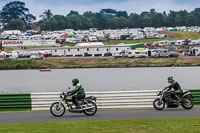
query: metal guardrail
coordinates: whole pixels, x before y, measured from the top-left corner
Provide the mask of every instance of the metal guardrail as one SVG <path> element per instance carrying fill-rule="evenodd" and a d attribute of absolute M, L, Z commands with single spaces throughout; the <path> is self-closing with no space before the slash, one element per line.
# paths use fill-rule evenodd
<path fill-rule="evenodd" d="M 99 92 L 90 92 L 86 93 L 86 96 L 96 96 L 97 98 L 97 104 L 98 108 L 125 108 L 144 107 L 153 107 L 152 104 L 153 100 L 158 96 L 156 96 L 157 90 L 145 90 L 141 91 L 117 91 Z M 45 110 L 49 109 L 51 104 L 56 101 L 58 101 L 60 100 L 59 95 L 61 93 L 57 92 L 50 92 L 48 93 L 31 93 L 32 106 L 32 110 Z"/>
<path fill-rule="evenodd" d="M 157 98 L 157 94 L 156 96 L 158 90 L 140 90 L 138 91 L 117 91 L 97 92 L 88 92 L 87 91 L 86 96 L 96 96 L 97 98 L 97 103 L 98 108 L 125 108 L 146 107 L 153 107 L 152 103 L 155 98 Z M 62 92 L 44 92 L 40 93 L 22 94 L 0 94 L 0 111 L 8 111 L 27 110 L 49 110 L 50 106 L 53 102 L 60 101 L 59 94 Z M 200 90 L 190 90 L 194 97 L 194 101 L 196 105 L 200 105 Z"/>
<path fill-rule="evenodd" d="M 194 97 L 194 101 L 195 105 L 200 105 L 200 90 L 196 89 L 198 90 L 190 90 L 190 91 Z"/>
<path fill-rule="evenodd" d="M 0 94 L 0 111 L 16 111 L 31 110 L 31 101 L 30 94 Z"/>

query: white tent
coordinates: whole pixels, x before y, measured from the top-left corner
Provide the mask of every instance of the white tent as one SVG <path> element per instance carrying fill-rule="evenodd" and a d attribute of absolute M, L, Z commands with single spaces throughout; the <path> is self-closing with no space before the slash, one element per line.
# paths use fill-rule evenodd
<path fill-rule="evenodd" d="M 17 35 L 21 34 L 21 31 L 17 30 L 6 30 L 2 32 L 1 35 Z"/>
<path fill-rule="evenodd" d="M 101 42 L 91 42 L 87 43 L 79 43 L 74 46 L 80 46 L 78 47 L 83 46 L 101 46 L 105 45 Z"/>

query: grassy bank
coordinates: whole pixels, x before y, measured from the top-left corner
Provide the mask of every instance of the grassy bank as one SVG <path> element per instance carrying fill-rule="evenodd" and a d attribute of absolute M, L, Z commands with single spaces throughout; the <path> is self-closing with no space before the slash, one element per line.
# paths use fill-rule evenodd
<path fill-rule="evenodd" d="M 49 68 L 53 69 L 74 68 L 111 68 L 136 67 L 161 67 L 182 66 L 200 66 L 200 58 L 196 57 L 192 57 L 172 58 L 115 58 L 65 58 L 59 57 L 61 58 L 51 58 L 40 60 L 12 60 L 0 61 L 0 70 L 9 69 L 36 69 Z"/>
<path fill-rule="evenodd" d="M 175 32 L 165 31 L 160 33 L 168 35 L 167 36 L 166 38 L 158 39 L 148 39 L 132 40 L 117 40 L 105 41 L 104 44 L 109 45 L 120 43 L 130 44 L 131 43 L 150 43 L 158 41 L 167 40 L 181 40 L 190 39 L 195 40 L 200 39 L 200 33 L 192 32 L 181 32 L 177 31 Z"/>
<path fill-rule="evenodd" d="M 127 120 L 105 121 L 101 121 L 79 122 L 70 122 L 48 123 L 42 123 L 20 124 L 1 124 L 0 127 L 0 132 L 5 133 L 11 133 L 9 132 L 13 131 L 16 133 L 24 133 L 28 132 L 35 133 L 33 132 L 42 133 L 64 133 L 68 132 L 69 133 L 199 133 L 200 131 L 200 118 L 181 118 L 179 119 L 156 119 L 134 120 Z"/>
<path fill-rule="evenodd" d="M 192 32 L 183 32 L 177 31 L 173 32 L 167 31 L 163 31 L 165 32 L 161 32 L 161 34 L 166 34 L 167 36 L 166 38 L 158 39 L 148 39 L 132 40 L 116 40 L 104 41 L 102 42 L 106 45 L 111 45 L 121 43 L 129 44 L 134 43 L 151 43 L 156 41 L 167 40 L 181 40 L 190 39 L 195 40 L 200 39 L 200 33 Z M 21 48 L 18 47 L 4 47 L 5 51 L 10 52 L 13 50 L 17 50 Z M 47 48 L 49 47 L 45 47 L 29 46 L 31 47 L 26 47 L 27 49 L 38 48 Z M 60 46 L 75 46 L 75 44 L 65 43 Z"/>
<path fill-rule="evenodd" d="M 45 68 L 45 67 L 38 64 L 34 63 L 34 61 L 30 60 L 8 60 L 4 61 L 0 61 L 0 70 L 4 70 L 15 69 L 32 69 Z"/>

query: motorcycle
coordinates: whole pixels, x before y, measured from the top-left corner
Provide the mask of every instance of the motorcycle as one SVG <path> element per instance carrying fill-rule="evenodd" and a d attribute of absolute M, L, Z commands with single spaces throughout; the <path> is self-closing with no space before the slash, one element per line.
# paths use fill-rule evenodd
<path fill-rule="evenodd" d="M 79 99 L 80 108 L 76 108 L 76 107 L 72 100 L 72 95 L 64 92 L 60 93 L 60 99 L 62 99 L 58 102 L 55 102 L 51 104 L 50 109 L 51 114 L 56 117 L 59 117 L 65 114 L 66 109 L 68 109 L 69 112 L 74 113 L 83 113 L 88 116 L 92 116 L 92 115 L 96 114 L 97 110 L 96 100 L 97 98 L 93 96 L 90 96 L 83 99 Z"/>
<path fill-rule="evenodd" d="M 167 105 L 167 108 L 178 108 L 180 104 L 184 109 L 189 109 L 193 108 L 194 103 L 193 100 L 194 97 L 193 96 L 188 90 L 183 91 L 179 96 L 179 101 L 175 96 L 175 94 L 173 95 L 172 96 L 173 92 L 169 91 L 166 90 L 168 89 L 162 89 L 164 90 L 159 90 L 157 94 L 158 97 L 159 95 L 159 98 L 156 98 L 153 102 L 153 107 L 157 110 L 162 110 L 166 107 L 164 106 Z"/>

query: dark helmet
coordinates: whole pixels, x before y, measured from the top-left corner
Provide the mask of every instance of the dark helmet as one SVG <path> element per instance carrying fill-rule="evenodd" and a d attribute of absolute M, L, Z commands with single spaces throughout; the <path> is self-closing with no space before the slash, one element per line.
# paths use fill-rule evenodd
<path fill-rule="evenodd" d="M 79 83 L 79 80 L 76 78 L 72 80 L 72 85 L 75 86 Z"/>
<path fill-rule="evenodd" d="M 174 80 L 172 76 L 168 77 L 168 83 L 173 83 Z"/>

